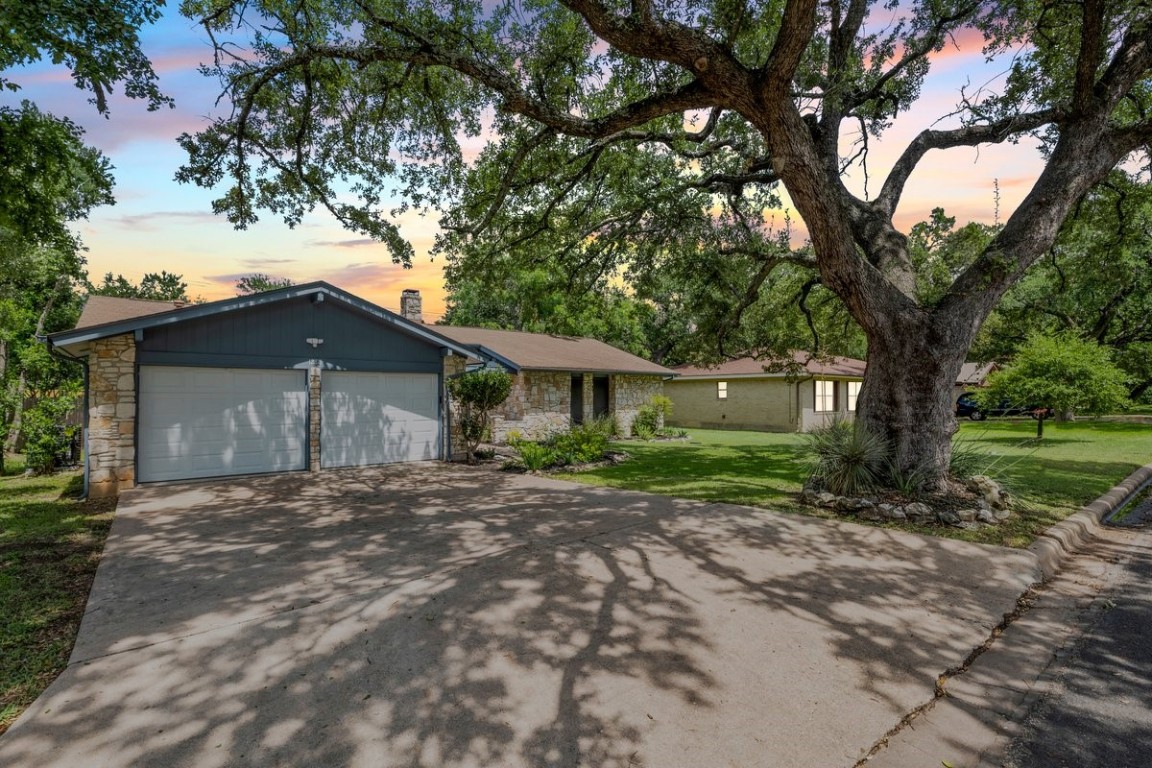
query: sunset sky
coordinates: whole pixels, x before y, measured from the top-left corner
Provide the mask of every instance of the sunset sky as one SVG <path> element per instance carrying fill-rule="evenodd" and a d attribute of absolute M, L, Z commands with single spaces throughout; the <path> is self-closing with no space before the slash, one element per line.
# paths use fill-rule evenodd
<path fill-rule="evenodd" d="M 211 58 L 206 37 L 198 26 L 182 17 L 170 5 L 162 22 L 143 31 L 144 48 L 158 73 L 162 90 L 176 100 L 176 108 L 149 113 L 143 105 L 117 96 L 111 100 L 111 118 L 101 118 L 64 69 L 41 65 L 10 74 L 23 90 L 0 95 L 0 103 L 14 105 L 27 98 L 53 114 L 70 117 L 87 130 L 86 141 L 104 151 L 115 167 L 117 205 L 98 209 L 77 226 L 88 248 L 88 269 L 94 280 L 110 270 L 137 281 L 144 273 L 165 270 L 183 275 L 193 297 L 216 299 L 232 295 L 236 277 L 259 271 L 301 282 L 323 279 L 387 308 L 398 309 L 400 290 L 414 287 L 423 293 L 426 319 L 434 322 L 445 310 L 441 263 L 427 257 L 436 227 L 435 217 L 406 216 L 399 224 L 418 252 L 410 271 L 393 264 L 384 247 L 341 228 L 329 215 L 317 212 L 294 230 L 269 213 L 247 231 L 238 231 L 210 211 L 214 192 L 174 182 L 174 175 L 184 156 L 174 137 L 204 127 L 213 112 L 219 84 L 196 73 L 196 65 Z M 929 153 L 907 188 L 896 222 L 904 229 L 926 218 L 933 207 L 942 206 L 961 223 L 971 220 L 992 221 L 994 214 L 994 181 L 998 180 L 1001 194 L 1000 218 L 1006 218 L 1027 192 L 1041 167 L 1034 145 L 1020 144 Z M 985 64 L 978 34 L 961 38 L 937 56 L 920 102 L 871 148 L 870 191 L 878 190 L 889 165 L 915 133 L 954 109 L 961 87 L 995 86 L 1004 64 Z M 860 192 L 863 177 L 857 173 L 850 186 Z"/>

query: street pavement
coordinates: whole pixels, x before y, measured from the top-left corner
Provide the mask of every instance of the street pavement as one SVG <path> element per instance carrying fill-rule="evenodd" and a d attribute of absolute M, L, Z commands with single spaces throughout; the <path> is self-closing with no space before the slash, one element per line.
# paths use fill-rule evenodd
<path fill-rule="evenodd" d="M 1146 768 L 1152 764 L 1152 571 L 1152 525 L 1141 529 L 1107 532 L 1106 543 L 1098 544 L 1104 555 L 1120 558 L 1112 579 L 1085 618 L 1084 632 L 1050 672 L 1051 690 L 1038 698 L 1024 719 L 1022 731 L 1007 749 L 1006 768 L 1083 768 L 1087 766 L 1107 766 L 1111 768 Z"/>
<path fill-rule="evenodd" d="M 944 695 L 906 722 L 866 763 L 869 768 L 925 768 L 936 765 L 963 768 L 1146 768 L 1152 762 L 1152 594 L 1152 526 L 1100 527 L 1052 580 L 1032 590 L 1022 603 L 1022 610 L 968 667 L 943 681 Z"/>

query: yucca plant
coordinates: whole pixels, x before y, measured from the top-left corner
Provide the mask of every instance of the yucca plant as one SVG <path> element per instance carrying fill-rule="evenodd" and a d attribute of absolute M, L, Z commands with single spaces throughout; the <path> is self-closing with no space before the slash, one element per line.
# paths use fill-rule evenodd
<path fill-rule="evenodd" d="M 857 424 L 838 420 L 808 433 L 806 449 L 812 464 L 810 483 L 821 486 L 838 495 L 856 495 L 870 491 L 880 483 L 886 472 L 890 450 L 886 440 L 882 437 Z"/>

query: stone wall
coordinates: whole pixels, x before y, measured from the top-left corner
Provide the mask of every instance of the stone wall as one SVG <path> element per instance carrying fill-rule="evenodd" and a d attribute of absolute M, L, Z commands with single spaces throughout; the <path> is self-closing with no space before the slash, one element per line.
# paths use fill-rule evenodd
<path fill-rule="evenodd" d="M 466 456 L 463 439 L 458 427 L 455 412 L 449 407 L 446 419 L 442 419 L 442 433 L 441 437 L 442 449 L 449 460 L 464 460 Z M 467 362 L 465 358 L 459 355 L 454 354 L 444 358 L 443 367 L 443 390 L 441 394 L 441 401 L 446 404 L 451 402 L 447 389 L 448 380 L 452 377 L 465 372 Z"/>
<path fill-rule="evenodd" d="M 620 374 L 611 376 L 609 411 L 615 418 L 619 432 L 622 436 L 630 436 L 632 423 L 639 411 L 652 397 L 664 394 L 664 382 L 662 377 Z"/>
<path fill-rule="evenodd" d="M 122 490 L 134 487 L 136 406 L 135 343 L 133 335 L 125 334 L 97 340 L 93 343 L 89 356 L 89 413 L 87 429 L 87 442 L 89 477 L 89 496 L 93 498 L 115 497 Z"/>
<path fill-rule="evenodd" d="M 321 447 L 322 393 L 322 372 L 317 361 L 313 361 L 308 370 L 308 384 L 309 396 L 308 400 L 309 416 L 309 471 L 314 472 L 320 471 L 322 466 Z"/>
<path fill-rule="evenodd" d="M 523 439 L 540 440 L 555 432 L 566 430 L 570 425 L 571 397 L 571 374 L 562 372 L 536 371 L 523 371 L 513 376 L 512 390 L 504 405 L 496 410 L 493 420 L 493 440 L 497 443 L 506 443 L 509 432 L 516 431 Z"/>

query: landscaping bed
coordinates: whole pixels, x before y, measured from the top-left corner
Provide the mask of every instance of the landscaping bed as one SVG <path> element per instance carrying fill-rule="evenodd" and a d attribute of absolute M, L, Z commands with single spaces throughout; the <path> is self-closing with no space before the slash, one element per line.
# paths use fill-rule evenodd
<path fill-rule="evenodd" d="M 67 665 L 111 521 L 115 502 L 78 502 L 82 479 L 78 471 L 46 476 L 24 476 L 22 463 L 16 461 L 6 468 L 8 474 L 0 478 L 0 734 L 4 731 Z"/>
<path fill-rule="evenodd" d="M 1051 525 L 1067 517 L 1108 490 L 1140 466 L 1152 461 L 1152 428 L 1143 425 L 1097 422 L 1076 422 L 1048 425 L 1045 439 L 1035 442 L 1035 423 L 1027 418 L 961 424 L 960 441 L 983 454 L 976 472 L 994 478 L 1008 490 L 1014 499 L 1011 516 L 994 526 L 963 528 L 930 522 L 868 520 L 870 524 L 999 545 L 1025 547 Z M 781 511 L 827 517 L 837 516 L 836 511 L 804 505 L 799 500 L 809 468 L 803 450 L 806 438 L 799 434 L 703 430 L 689 430 L 691 440 L 686 443 L 619 443 L 612 446 L 628 452 L 632 459 L 619 465 L 602 467 L 565 477 L 581 482 L 703 500 L 760 506 Z"/>

